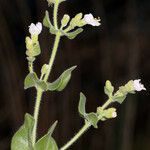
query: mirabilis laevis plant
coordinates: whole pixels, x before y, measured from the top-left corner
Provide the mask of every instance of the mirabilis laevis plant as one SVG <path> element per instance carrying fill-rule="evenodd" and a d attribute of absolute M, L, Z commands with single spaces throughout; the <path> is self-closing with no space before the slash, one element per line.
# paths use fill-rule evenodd
<path fill-rule="evenodd" d="M 24 88 L 27 89 L 33 87 L 36 89 L 37 93 L 34 110 L 33 116 L 27 113 L 25 116 L 24 124 L 20 128 L 15 134 L 12 139 L 11 146 L 11 150 L 64 150 L 68 149 L 74 142 L 78 140 L 80 136 L 84 133 L 92 126 L 95 128 L 98 128 L 98 122 L 107 120 L 113 118 L 117 118 L 117 112 L 116 108 L 112 107 L 108 108 L 111 103 L 117 102 L 121 104 L 125 99 L 129 93 L 134 95 L 137 91 L 146 90 L 143 84 L 140 83 L 140 79 L 129 81 L 126 85 L 122 86 L 115 92 L 113 87 L 110 81 L 106 81 L 104 89 L 105 94 L 108 96 L 108 100 L 101 106 L 97 107 L 96 112 L 87 113 L 85 107 L 86 102 L 86 98 L 84 94 L 80 92 L 80 98 L 79 102 L 78 109 L 80 115 L 84 120 L 84 124 L 77 134 L 63 146 L 59 148 L 56 142 L 52 136 L 52 134 L 57 124 L 57 121 L 53 124 L 45 135 L 37 141 L 37 130 L 39 111 L 43 93 L 47 91 L 62 91 L 67 85 L 71 79 L 72 73 L 76 66 L 71 67 L 63 72 L 55 81 L 49 83 L 48 79 L 52 70 L 58 47 L 60 39 L 64 36 L 70 39 L 74 39 L 76 36 L 82 32 L 85 25 L 90 25 L 96 27 L 100 26 L 100 19 L 94 18 L 91 13 L 83 15 L 82 13 L 78 13 L 74 18 L 70 18 L 69 14 L 65 14 L 61 20 L 61 27 L 58 26 L 58 21 L 57 17 L 59 4 L 67 0 L 47 0 L 49 5 L 54 7 L 53 16 L 53 20 L 51 23 L 48 11 L 46 11 L 45 16 L 43 20 L 43 25 L 39 22 L 35 24 L 33 23 L 29 26 L 29 30 L 30 36 L 27 36 L 25 40 L 26 44 L 26 53 L 28 64 L 28 68 L 29 72 L 24 81 Z M 34 69 L 34 62 L 38 56 L 41 52 L 40 43 L 38 39 L 42 30 L 43 26 L 49 29 L 50 33 L 55 35 L 55 39 L 50 58 L 48 63 L 43 65 L 41 69 L 41 74 L 39 78 Z"/>

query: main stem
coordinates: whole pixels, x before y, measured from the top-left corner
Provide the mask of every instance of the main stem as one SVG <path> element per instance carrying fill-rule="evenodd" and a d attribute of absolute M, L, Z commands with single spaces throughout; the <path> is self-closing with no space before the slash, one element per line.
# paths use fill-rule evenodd
<path fill-rule="evenodd" d="M 38 118 L 39 114 L 40 104 L 42 97 L 43 92 L 41 88 L 37 88 L 37 95 L 35 103 L 34 116 L 35 123 L 33 129 L 32 144 L 34 145 L 36 141 L 36 136 L 37 128 Z M 56 35 L 54 45 L 50 59 L 49 64 L 48 70 L 44 78 L 45 83 L 47 81 L 52 69 L 52 65 L 53 66 L 57 51 L 60 39 L 60 35 L 59 31 Z"/>
<path fill-rule="evenodd" d="M 67 149 L 77 141 L 86 131 L 90 128 L 92 124 L 89 122 L 85 122 L 84 126 L 80 129 L 76 135 L 67 143 L 62 147 L 61 146 L 60 150 L 66 150 Z M 102 108 L 105 109 L 111 102 L 111 100 L 107 100 L 103 105 Z"/>
<path fill-rule="evenodd" d="M 37 95 L 35 103 L 34 113 L 34 117 L 35 123 L 33 128 L 32 137 L 32 145 L 34 146 L 36 142 L 37 130 L 38 119 L 40 107 L 40 105 L 42 98 L 43 93 L 42 89 L 38 87 L 37 90 Z M 56 55 L 60 39 L 61 35 L 62 34 L 58 31 L 56 35 L 54 45 L 52 51 L 52 52 L 49 62 L 48 67 L 49 65 L 48 70 L 45 76 L 44 77 L 44 81 L 47 82 L 47 81 L 52 69 Z M 54 25 L 56 29 L 58 29 L 57 22 L 57 14 L 58 10 L 59 2 L 58 0 L 57 1 L 54 6 L 54 11 L 53 15 L 54 13 L 53 19 L 54 17 Z"/>

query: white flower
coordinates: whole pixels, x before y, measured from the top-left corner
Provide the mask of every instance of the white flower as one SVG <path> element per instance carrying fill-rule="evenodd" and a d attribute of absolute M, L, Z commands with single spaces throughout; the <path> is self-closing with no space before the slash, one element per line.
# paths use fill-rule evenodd
<path fill-rule="evenodd" d="M 135 91 L 147 90 L 146 89 L 143 84 L 140 83 L 141 79 L 138 79 L 133 81 L 133 84 Z"/>
<path fill-rule="evenodd" d="M 115 112 L 112 113 L 112 118 L 116 118 L 117 117 L 117 113 Z"/>
<path fill-rule="evenodd" d="M 100 26 L 100 22 L 99 24 L 100 20 L 101 19 L 98 19 L 94 18 L 92 14 L 91 13 L 89 14 L 84 15 L 84 18 L 83 19 L 86 23 L 87 24 L 94 26 Z"/>
<path fill-rule="evenodd" d="M 32 22 L 30 26 L 29 27 L 29 31 L 31 35 L 39 35 L 41 33 L 42 29 L 42 25 L 39 21 L 36 25 L 33 23 Z"/>

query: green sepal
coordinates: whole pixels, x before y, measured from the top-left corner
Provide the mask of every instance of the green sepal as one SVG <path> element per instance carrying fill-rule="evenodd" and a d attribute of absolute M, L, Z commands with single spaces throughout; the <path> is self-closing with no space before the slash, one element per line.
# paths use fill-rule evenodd
<path fill-rule="evenodd" d="M 85 118 L 86 114 L 85 106 L 86 104 L 86 99 L 85 95 L 81 92 L 80 94 L 80 98 L 78 106 L 78 111 L 80 115 L 84 118 Z"/>
<path fill-rule="evenodd" d="M 92 113 L 87 114 L 85 118 L 87 118 L 85 119 L 89 121 L 87 122 L 90 122 L 92 124 L 94 128 L 98 128 L 97 124 L 99 120 L 97 114 L 93 112 L 90 112 Z"/>
<path fill-rule="evenodd" d="M 67 85 L 70 80 L 72 72 L 76 67 L 77 66 L 74 66 L 64 71 L 57 80 L 51 83 L 47 83 L 47 89 L 51 91 L 62 91 Z"/>
<path fill-rule="evenodd" d="M 58 147 L 53 137 L 51 136 L 57 124 L 57 121 L 55 121 L 55 122 L 51 127 L 46 135 L 45 135 L 40 139 L 38 141 L 35 145 L 35 150 L 58 150 Z"/>
<path fill-rule="evenodd" d="M 34 150 L 32 146 L 31 139 L 31 135 L 33 130 L 34 122 L 34 118 L 29 114 L 25 114 L 25 118 L 24 123 L 20 128 L 14 135 L 11 142 L 11 150 Z"/>
<path fill-rule="evenodd" d="M 27 89 L 35 86 L 38 79 L 38 78 L 36 74 L 37 73 L 32 72 L 34 73 L 29 73 L 26 77 L 24 81 L 24 89 Z"/>
<path fill-rule="evenodd" d="M 83 14 L 82 13 L 78 13 L 75 17 L 71 19 L 69 26 L 70 26 L 70 29 L 74 29 L 76 27 L 82 27 L 84 25 L 82 20 Z"/>
<path fill-rule="evenodd" d="M 33 57 L 38 56 L 41 52 L 40 44 L 39 43 L 38 39 L 36 40 L 34 39 L 35 37 L 32 39 L 31 39 L 28 37 L 26 37 L 26 46 L 27 50 L 26 51 L 26 55 L 29 57 Z"/>
<path fill-rule="evenodd" d="M 66 33 L 65 35 L 70 39 L 74 39 L 76 36 L 82 32 L 83 32 L 83 29 L 81 28 L 76 29 L 75 31 Z"/>
<path fill-rule="evenodd" d="M 111 97 L 113 93 L 114 89 L 114 88 L 109 80 L 107 80 L 105 84 L 104 91 L 107 96 L 108 94 L 108 97 Z"/>
<path fill-rule="evenodd" d="M 133 86 L 134 83 L 133 80 L 131 80 L 123 87 L 125 87 L 127 92 L 133 94 L 135 94 L 135 90 Z"/>
<path fill-rule="evenodd" d="M 121 104 L 122 104 L 126 97 L 126 94 L 122 92 L 119 90 L 114 94 L 114 95 L 112 99 L 113 99 L 113 102 L 117 102 Z"/>

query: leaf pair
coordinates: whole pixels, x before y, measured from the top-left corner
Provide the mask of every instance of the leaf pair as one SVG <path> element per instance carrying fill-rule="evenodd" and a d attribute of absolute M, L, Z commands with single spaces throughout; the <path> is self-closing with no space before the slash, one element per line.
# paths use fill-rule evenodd
<path fill-rule="evenodd" d="M 99 120 L 97 114 L 93 112 L 89 113 L 86 113 L 85 104 L 86 106 L 86 98 L 84 94 L 82 93 L 80 93 L 80 98 L 78 108 L 79 113 L 81 116 L 82 117 L 87 121 L 91 123 L 90 124 L 94 126 L 94 128 L 98 128 L 97 124 Z"/>
<path fill-rule="evenodd" d="M 25 116 L 25 120 L 23 125 L 20 128 L 15 134 L 12 139 L 11 144 L 11 150 L 58 150 L 58 147 L 55 141 L 52 137 L 53 136 L 51 136 L 57 124 L 57 121 L 52 125 L 47 134 L 42 137 L 42 138 L 38 140 L 34 147 L 33 146 L 31 142 L 32 137 L 32 133 L 34 124 L 34 120 L 32 116 L 30 114 L 26 114 Z"/>
<path fill-rule="evenodd" d="M 62 91 L 67 85 L 71 78 L 72 71 L 77 67 L 75 66 L 72 67 L 64 71 L 57 80 L 51 83 L 43 81 L 43 80 L 38 79 L 38 78 L 36 74 L 37 73 L 29 73 L 25 79 L 24 84 L 24 88 L 27 89 L 33 87 L 37 87 L 35 88 L 39 87 L 44 91 L 50 90 L 51 91 Z"/>

